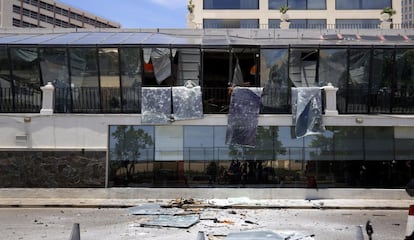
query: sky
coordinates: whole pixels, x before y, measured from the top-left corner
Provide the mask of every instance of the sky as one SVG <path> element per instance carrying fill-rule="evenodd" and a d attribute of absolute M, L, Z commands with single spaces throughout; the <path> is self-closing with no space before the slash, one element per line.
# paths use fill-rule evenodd
<path fill-rule="evenodd" d="M 80 9 L 86 12 L 120 23 L 122 28 L 186 28 L 187 0 L 57 0 L 60 2 Z"/>

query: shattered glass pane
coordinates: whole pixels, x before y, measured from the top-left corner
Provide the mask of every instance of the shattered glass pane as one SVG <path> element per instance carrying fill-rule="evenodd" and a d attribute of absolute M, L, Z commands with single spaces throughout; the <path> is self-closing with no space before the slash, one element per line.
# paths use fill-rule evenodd
<path fill-rule="evenodd" d="M 260 103 L 262 88 L 249 88 L 235 87 L 232 94 L 230 104 L 228 119 L 228 124 L 226 134 L 226 144 L 234 145 L 249 146 L 255 146 L 256 142 L 256 132 L 258 121 L 258 117 L 260 109 Z"/>
<path fill-rule="evenodd" d="M 142 87 L 142 112 L 141 116 L 143 124 L 168 124 L 170 120 L 171 112 L 171 87 Z"/>
<path fill-rule="evenodd" d="M 293 123 L 295 126 L 295 134 L 297 138 L 302 137 L 313 134 L 319 134 L 324 132 L 325 128 L 323 124 L 322 113 L 322 105 L 321 92 L 320 88 L 316 87 L 300 87 L 296 88 L 292 88 L 292 111 Z"/>
<path fill-rule="evenodd" d="M 192 86 L 190 87 L 184 86 L 180 87 L 172 87 L 173 101 L 174 119 L 179 120 L 198 119 L 203 118 L 203 108 L 202 101 L 201 86 Z"/>
<path fill-rule="evenodd" d="M 157 215 L 153 218 L 145 222 L 140 224 L 143 227 L 148 226 L 169 227 L 184 228 L 188 228 L 194 225 L 200 221 L 200 216 L 197 214 L 191 214 L 187 215 Z"/>
<path fill-rule="evenodd" d="M 283 237 L 280 235 L 276 233 L 269 231 L 242 231 L 244 232 L 239 232 L 231 233 L 227 235 L 226 240 L 240 240 L 244 239 L 249 240 L 253 240 L 251 239 L 258 240 L 266 239 L 273 240 L 283 240 L 288 238 Z"/>
<path fill-rule="evenodd" d="M 154 204 L 148 203 L 150 204 L 144 204 L 140 206 L 132 207 L 131 207 L 127 209 L 129 214 L 136 215 L 173 215 L 184 214 L 185 210 L 178 208 L 166 208 L 162 207 L 158 204 Z"/>

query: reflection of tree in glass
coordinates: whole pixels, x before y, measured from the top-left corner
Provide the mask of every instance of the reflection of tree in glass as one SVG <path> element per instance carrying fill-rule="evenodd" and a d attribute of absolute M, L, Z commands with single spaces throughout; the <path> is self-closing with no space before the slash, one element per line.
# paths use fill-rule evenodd
<path fill-rule="evenodd" d="M 112 134 L 116 142 L 114 148 L 114 154 L 117 159 L 121 161 L 121 166 L 125 168 L 126 172 L 126 180 L 130 179 L 135 170 L 133 162 L 138 161 L 141 154 L 139 150 L 145 149 L 153 145 L 152 137 L 145 130 L 141 129 L 137 129 L 132 126 L 117 126 L 116 130 Z"/>
<path fill-rule="evenodd" d="M 254 148 L 250 147 L 234 146 L 230 146 L 229 156 L 233 159 L 243 160 L 264 159 L 268 159 L 270 160 L 277 159 L 277 154 L 286 154 L 286 149 L 278 138 L 278 127 L 258 127 L 256 135 L 256 145 Z"/>
<path fill-rule="evenodd" d="M 231 159 L 240 161 L 240 165 L 246 164 L 247 169 L 245 174 L 243 171 L 243 167 L 241 167 L 240 172 L 242 176 L 240 180 L 256 183 L 262 183 L 268 181 L 276 176 L 275 171 L 271 162 L 278 159 L 278 154 L 282 155 L 286 154 L 286 149 L 283 144 L 279 139 L 279 127 L 258 127 L 256 134 L 256 147 L 234 146 L 229 146 L 229 155 Z"/>

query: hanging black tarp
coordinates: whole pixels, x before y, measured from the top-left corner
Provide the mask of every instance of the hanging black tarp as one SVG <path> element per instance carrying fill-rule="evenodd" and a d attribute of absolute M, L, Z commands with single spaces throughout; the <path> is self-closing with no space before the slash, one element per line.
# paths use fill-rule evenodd
<path fill-rule="evenodd" d="M 172 88 L 173 102 L 173 111 L 175 120 L 182 120 L 199 119 L 203 118 L 203 111 L 202 98 L 201 87 L 195 85 L 192 81 L 188 81 L 185 86 L 174 87 Z"/>
<path fill-rule="evenodd" d="M 232 93 L 229 112 L 228 117 L 228 124 L 226 134 L 226 144 L 233 145 L 247 146 L 254 147 L 256 144 L 256 132 L 258 123 L 258 119 L 260 108 L 260 103 L 262 88 L 253 88 L 235 87 Z"/>
<path fill-rule="evenodd" d="M 141 109 L 142 113 L 141 116 L 141 120 L 143 124 L 169 124 L 171 115 L 171 87 L 142 87 L 142 100 Z"/>
<path fill-rule="evenodd" d="M 313 134 L 318 134 L 323 133 L 325 129 L 323 124 L 322 113 L 322 105 L 321 92 L 320 88 L 316 87 L 300 87 L 296 88 L 292 88 L 292 109 L 293 123 L 295 126 L 295 132 L 296 138 L 298 138 Z"/>

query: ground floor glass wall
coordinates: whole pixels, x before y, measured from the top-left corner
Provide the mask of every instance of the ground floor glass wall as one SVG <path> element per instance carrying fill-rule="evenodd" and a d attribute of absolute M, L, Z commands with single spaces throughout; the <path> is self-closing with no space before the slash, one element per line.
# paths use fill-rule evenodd
<path fill-rule="evenodd" d="M 333 188 L 356 187 L 404 188 L 412 175 L 414 152 L 411 147 L 414 141 L 399 132 L 404 130 L 389 127 L 328 127 L 324 134 L 307 136 L 303 138 L 294 138 L 294 127 L 282 126 L 258 126 L 255 148 L 225 145 L 226 126 L 111 126 L 109 140 L 109 186 L 203 187 L 207 186 L 224 187 L 259 187 L 329 187 Z"/>

